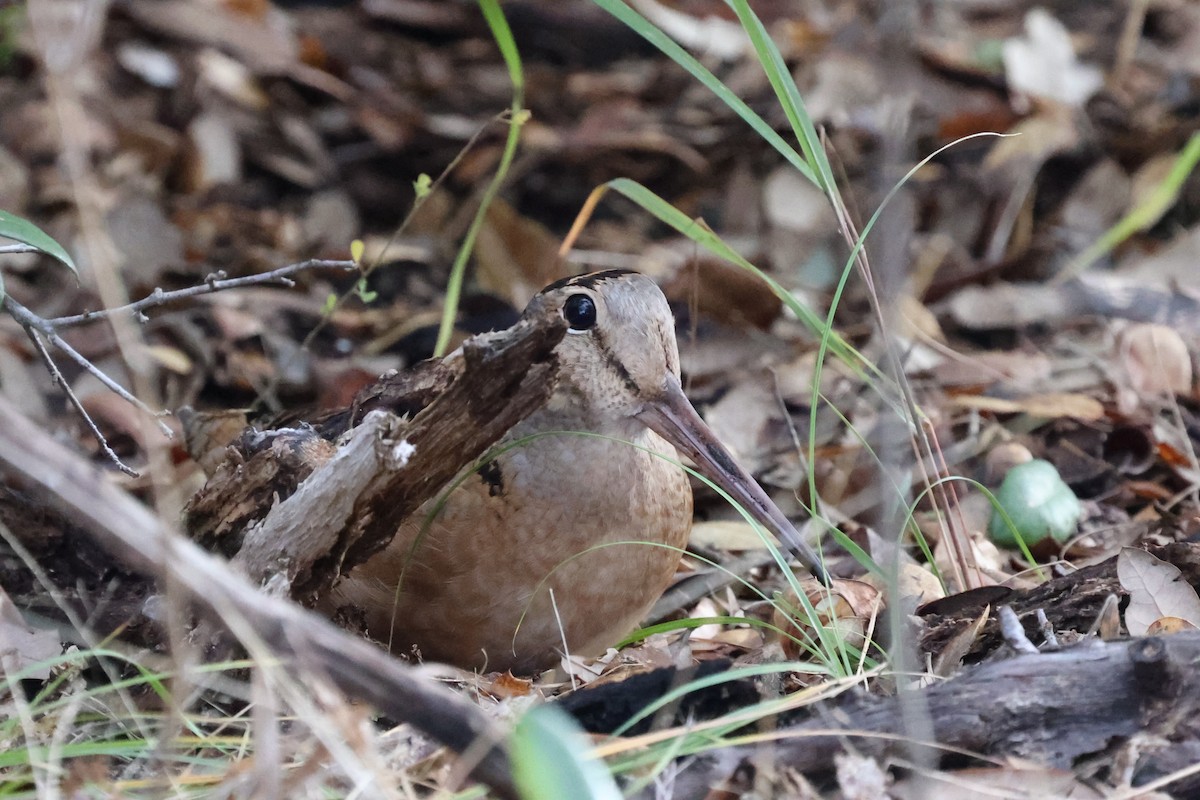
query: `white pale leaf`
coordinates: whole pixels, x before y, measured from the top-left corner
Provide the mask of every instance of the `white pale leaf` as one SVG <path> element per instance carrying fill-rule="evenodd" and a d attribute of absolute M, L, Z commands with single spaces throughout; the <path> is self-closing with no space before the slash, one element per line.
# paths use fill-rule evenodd
<path fill-rule="evenodd" d="M 1184 580 L 1179 568 L 1155 557 L 1146 551 L 1135 548 L 1123 548 L 1118 557 L 1117 570 L 1119 580 L 1131 597 L 1125 613 L 1125 621 L 1130 634 L 1136 636 L 1145 635 L 1150 626 L 1162 617 L 1175 617 L 1200 627 L 1200 598 L 1194 588 Z"/>

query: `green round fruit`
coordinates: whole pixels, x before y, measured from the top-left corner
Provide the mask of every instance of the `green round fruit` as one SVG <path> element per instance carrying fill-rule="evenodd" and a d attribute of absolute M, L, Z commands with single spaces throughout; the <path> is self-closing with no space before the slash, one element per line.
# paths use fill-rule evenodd
<path fill-rule="evenodd" d="M 1068 485 L 1064 482 L 1053 464 L 1044 460 L 1033 460 L 1015 466 L 1010 469 L 995 496 L 997 504 L 1007 513 L 1015 528 L 1011 527 L 997 508 L 993 507 L 988 534 L 999 547 L 1018 548 L 1018 536 L 1030 547 L 1050 537 L 1061 544 L 1075 534 L 1082 509 L 1080 502 Z"/>

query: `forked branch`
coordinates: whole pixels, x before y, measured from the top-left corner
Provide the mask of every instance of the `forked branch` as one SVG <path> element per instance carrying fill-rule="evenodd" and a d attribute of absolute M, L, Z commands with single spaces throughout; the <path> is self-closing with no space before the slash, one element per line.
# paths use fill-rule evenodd
<path fill-rule="evenodd" d="M 145 413 L 157 418 L 170 412 L 153 410 L 70 345 L 59 334 L 63 329 L 101 321 L 120 314 L 131 314 L 140 322 L 146 321 L 145 310 L 183 299 L 253 285 L 279 284 L 292 287 L 291 276 L 302 271 L 321 268 L 351 271 L 359 269 L 357 262 L 311 259 L 259 274 L 229 279 L 222 270 L 208 275 L 200 285 L 172 291 L 156 289 L 145 298 L 119 307 L 48 319 L 40 316 L 7 294 L 0 297 L 0 306 L 22 327 L 55 382 L 63 391 L 72 407 L 78 412 L 106 455 L 120 471 L 132 476 L 139 474 L 118 457 L 70 387 L 46 345 L 52 346 L 120 397 Z M 0 252 L 28 252 L 38 250 L 26 244 L 0 246 Z M 173 434 L 169 426 L 159 420 L 156 424 L 165 437 L 171 438 Z"/>

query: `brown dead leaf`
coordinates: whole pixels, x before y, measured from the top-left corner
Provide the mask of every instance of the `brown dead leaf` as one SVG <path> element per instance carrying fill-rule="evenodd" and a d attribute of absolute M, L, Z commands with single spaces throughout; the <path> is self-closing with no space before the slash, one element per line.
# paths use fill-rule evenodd
<path fill-rule="evenodd" d="M 1144 500 L 1160 502 L 1169 504 L 1170 499 L 1175 495 L 1175 491 L 1159 482 L 1151 480 L 1129 480 L 1124 482 L 1124 488 L 1138 498 Z"/>
<path fill-rule="evenodd" d="M 188 41 L 223 48 L 258 73 L 290 72 L 297 63 L 297 48 L 294 31 L 282 9 L 271 8 L 261 21 L 201 0 L 158 0 L 158 2 L 130 4 L 126 12 L 146 27 L 158 33 Z"/>
<path fill-rule="evenodd" d="M 686 305 L 695 314 L 723 323 L 739 327 L 752 327 L 765 330 L 777 319 L 782 309 L 782 303 L 763 281 L 741 269 L 703 254 L 695 254 L 693 246 L 674 251 L 674 255 L 683 255 L 686 259 L 674 265 L 662 287 L 669 300 Z M 660 248 L 657 252 L 661 254 L 665 251 Z"/>
<path fill-rule="evenodd" d="M 116 435 L 130 437 L 143 451 L 154 444 L 147 439 L 146 417 L 142 411 L 98 383 L 80 381 L 77 393 L 83 407 L 109 439 Z"/>
<path fill-rule="evenodd" d="M 497 198 L 487 210 L 484 223 L 479 232 L 475 251 L 479 266 L 477 276 L 481 289 L 508 300 L 516 308 L 522 308 L 536 292 L 560 275 L 556 274 L 558 241 L 541 223 L 522 215 L 513 207 Z"/>
<path fill-rule="evenodd" d="M 1122 586 L 1130 594 L 1130 601 L 1125 613 L 1125 624 L 1132 636 L 1146 636 L 1151 626 L 1164 617 L 1178 618 L 1194 626 L 1200 622 L 1200 598 L 1194 588 L 1184 580 L 1178 567 L 1157 558 L 1144 550 L 1126 547 L 1118 554 L 1117 573 Z"/>
<path fill-rule="evenodd" d="M 1167 246 L 1149 252 L 1133 251 L 1127 256 L 1114 276 L 1142 285 L 1163 286 L 1175 283 L 1182 287 L 1194 283 L 1196 265 L 1200 262 L 1200 225 L 1178 232 Z"/>
<path fill-rule="evenodd" d="M 491 681 L 481 686 L 482 690 L 500 699 L 507 699 L 528 696 L 532 691 L 533 681 L 514 676 L 511 672 L 507 671 L 495 675 Z"/>
<path fill-rule="evenodd" d="M 575 655 L 563 657 L 560 661 L 560 668 L 567 675 L 574 684 L 587 685 L 600 678 L 613 663 L 618 659 L 619 655 L 615 649 L 610 648 L 604 655 L 593 659 Z"/>
<path fill-rule="evenodd" d="M 937 320 L 936 314 L 926 305 L 911 295 L 906 293 L 898 298 L 899 320 L 901 325 L 900 334 L 912 338 L 921 338 L 945 343 L 946 337 Z M 938 364 L 943 363 L 939 359 Z"/>
<path fill-rule="evenodd" d="M 781 415 L 767 374 L 759 373 L 753 377 L 738 382 L 718 401 L 706 410 L 704 416 L 710 427 L 743 467 L 752 474 L 759 473 L 771 464 L 769 427 Z"/>
<path fill-rule="evenodd" d="M 252 111 L 265 111 L 270 105 L 270 99 L 251 72 L 245 64 L 227 56 L 215 49 L 204 49 L 197 55 L 196 64 L 200 79 L 206 87 L 210 88 L 227 99 Z"/>
<path fill-rule="evenodd" d="M 1026 327 L 1038 324 L 1056 323 L 1076 313 L 1078 302 L 1064 287 L 1047 286 L 1042 283 L 999 283 L 986 286 L 967 286 L 953 294 L 944 305 L 954 321 L 962 327 L 971 330 L 985 330 Z"/>
<path fill-rule="evenodd" d="M 157 199 L 147 195 L 131 193 L 123 197 L 107 214 L 105 225 L 113 244 L 119 252 L 122 276 L 133 285 L 153 285 L 158 281 L 163 268 L 178 267 L 183 261 L 183 234 L 164 214 Z"/>
<path fill-rule="evenodd" d="M 1022 134 L 998 140 L 992 147 L 985 160 L 984 164 L 987 169 L 1007 172 L 1016 167 L 1027 169 L 1041 164 L 1054 155 L 1073 149 L 1079 144 L 1079 130 L 1068 109 L 1052 104 L 1039 109 L 1038 113 L 1027 118 L 1013 127 L 1009 132 Z"/>
<path fill-rule="evenodd" d="M 1089 396 L 1075 393 L 1047 393 L 1016 399 L 1009 399 L 976 395 L 972 396 L 962 396 L 953 398 L 954 404 L 965 408 L 996 413 L 1024 413 L 1036 417 L 1049 419 L 1070 418 L 1086 421 L 1098 420 L 1104 418 L 1104 407 L 1099 401 Z"/>
<path fill-rule="evenodd" d="M 1196 630 L 1197 626 L 1191 622 L 1177 617 L 1161 617 L 1153 622 L 1148 628 L 1146 632 L 1146 636 L 1163 635 L 1172 634 L 1190 630 Z"/>
<path fill-rule="evenodd" d="M 49 412 L 46 400 L 38 386 L 35 370 L 40 368 L 18 355 L 20 345 L 15 342 L 11 344 L 0 338 L 0 391 L 29 417 L 39 422 L 48 420 Z"/>
<path fill-rule="evenodd" d="M 1121 636 L 1121 626 L 1119 604 L 1115 594 L 1110 594 L 1106 598 L 1093 625 L 1093 629 L 1098 637 L 1104 641 L 1111 641 Z"/>
<path fill-rule="evenodd" d="M 752 628 L 742 627 L 740 628 L 727 628 L 710 637 L 709 641 L 719 645 L 723 645 L 728 648 L 734 648 L 745 651 L 753 651 L 759 649 L 763 646 L 763 638 L 761 632 Z M 693 642 L 694 646 L 699 643 Z"/>
<path fill-rule="evenodd" d="M 901 598 L 912 599 L 919 605 L 944 597 L 945 591 L 941 583 L 931 570 L 916 563 L 904 562 L 900 566 L 900 577 L 897 591 Z"/>
<path fill-rule="evenodd" d="M 101 795 L 117 798 L 123 796 L 115 789 L 111 778 L 112 758 L 106 755 L 76 757 L 66 760 L 64 765 L 66 773 L 62 780 L 61 789 L 64 797 L 81 797 Z"/>

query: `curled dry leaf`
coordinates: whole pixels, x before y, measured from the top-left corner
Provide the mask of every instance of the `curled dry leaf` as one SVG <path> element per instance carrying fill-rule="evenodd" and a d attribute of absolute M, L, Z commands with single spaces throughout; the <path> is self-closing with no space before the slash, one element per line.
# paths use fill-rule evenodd
<path fill-rule="evenodd" d="M 1146 632 L 1148 636 L 1172 634 L 1190 630 L 1196 630 L 1197 626 L 1191 622 L 1177 617 L 1161 617 L 1149 626 Z"/>
<path fill-rule="evenodd" d="M 986 476 L 989 481 L 996 483 L 1000 482 L 1012 467 L 1033 460 L 1033 456 L 1029 449 L 1024 444 L 1014 441 L 1000 443 L 988 452 L 985 460 Z"/>
<path fill-rule="evenodd" d="M 863 581 L 834 579 L 832 587 L 826 588 L 812 577 L 799 582 L 806 598 L 817 614 L 817 622 L 851 647 L 858 649 L 864 647 L 875 620 L 883 606 L 883 595 L 872 585 Z M 797 642 L 815 642 L 820 640 L 813 625 L 806 616 L 804 606 L 790 590 L 778 600 L 773 615 L 773 624 L 791 636 L 780 638 L 785 657 L 798 660 L 806 655 L 805 649 Z"/>
<path fill-rule="evenodd" d="M 491 680 L 487 680 L 481 687 L 486 692 L 499 699 L 507 699 L 517 697 L 526 697 L 532 693 L 532 681 L 514 676 L 511 672 L 507 671 L 493 675 Z"/>
<path fill-rule="evenodd" d="M 1132 325 L 1122 331 L 1117 341 L 1119 361 L 1131 389 L 1140 397 L 1156 396 L 1164 394 L 1182 395 L 1191 393 L 1193 374 L 1191 360 L 1187 346 L 1178 332 L 1168 326 L 1147 323 Z"/>
<path fill-rule="evenodd" d="M 946 596 L 942 585 L 931 570 L 913 562 L 902 562 L 900 565 L 898 583 L 894 592 L 889 592 L 887 585 L 888 581 L 870 572 L 860 580 L 872 586 L 883 596 L 890 596 L 898 599 L 908 608 L 915 608 Z"/>
<path fill-rule="evenodd" d="M 1194 627 L 1200 622 L 1200 598 L 1194 588 L 1183 579 L 1180 569 L 1138 548 L 1122 548 L 1117 561 L 1117 574 L 1122 586 L 1130 594 L 1130 601 L 1125 613 L 1125 624 L 1131 635 L 1146 636 L 1157 623 L 1159 632 L 1166 632 L 1176 627 L 1176 623 L 1165 622 L 1163 618 L 1176 618 Z"/>

